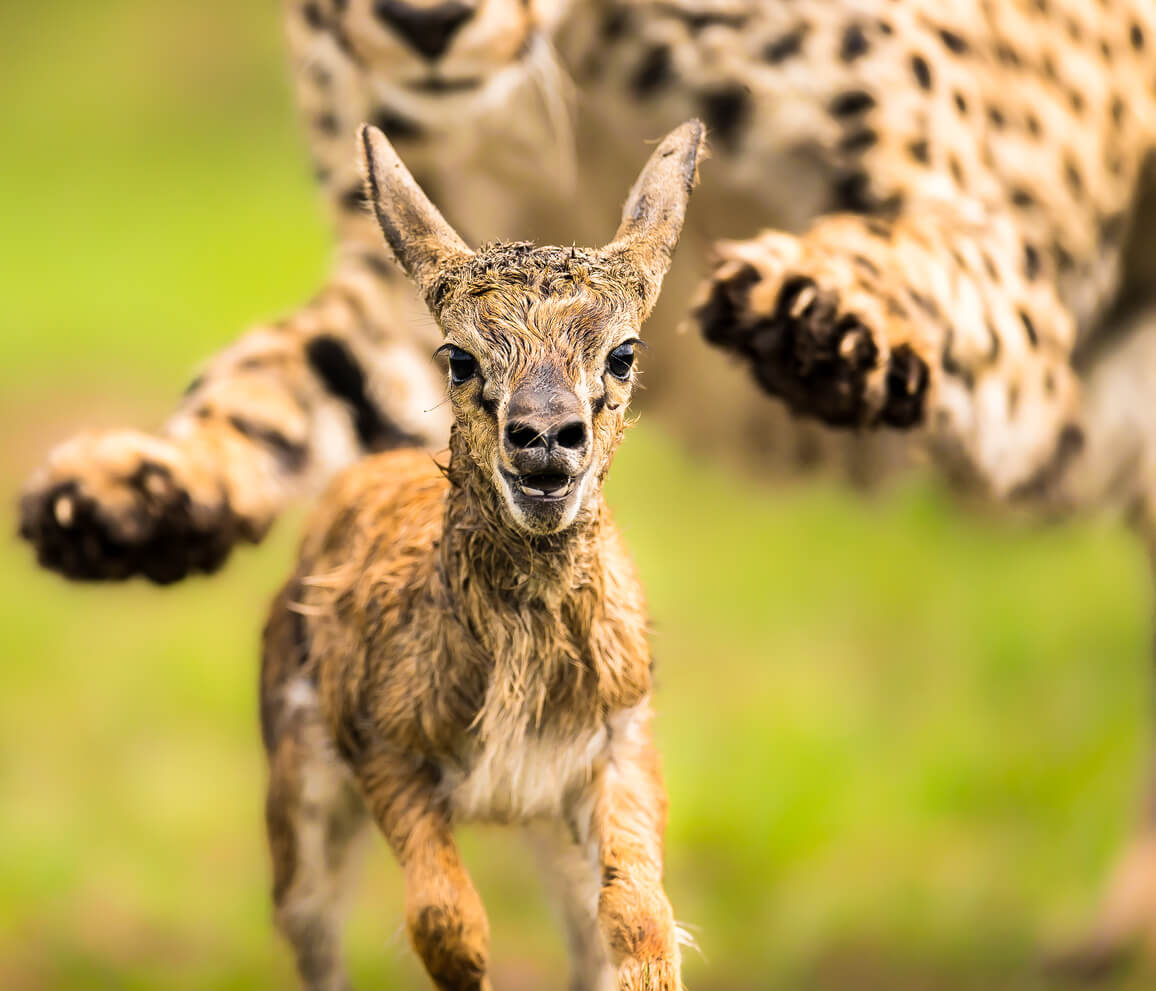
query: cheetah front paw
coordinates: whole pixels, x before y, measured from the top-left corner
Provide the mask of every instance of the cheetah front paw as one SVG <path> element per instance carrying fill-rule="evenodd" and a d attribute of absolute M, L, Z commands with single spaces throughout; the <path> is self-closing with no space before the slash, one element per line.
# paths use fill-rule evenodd
<path fill-rule="evenodd" d="M 724 244 L 714 271 L 699 293 L 693 314 L 708 342 L 741 356 L 750 366 L 758 383 L 768 392 L 784 400 L 795 413 L 841 427 L 885 425 L 903 430 L 923 423 L 932 375 L 917 343 L 897 327 L 901 315 L 887 312 L 900 304 L 861 284 L 849 259 L 809 256 L 799 240 L 788 235 L 770 234 L 755 241 Z"/>
<path fill-rule="evenodd" d="M 26 486 L 20 505 L 20 535 L 34 545 L 40 565 L 77 580 L 122 580 L 139 574 L 161 585 L 175 582 L 194 572 L 213 572 L 223 563 L 237 538 L 257 539 L 245 522 L 233 513 L 218 484 L 197 471 L 179 447 L 165 440 L 133 431 L 112 431 L 80 435 L 58 446 Z"/>

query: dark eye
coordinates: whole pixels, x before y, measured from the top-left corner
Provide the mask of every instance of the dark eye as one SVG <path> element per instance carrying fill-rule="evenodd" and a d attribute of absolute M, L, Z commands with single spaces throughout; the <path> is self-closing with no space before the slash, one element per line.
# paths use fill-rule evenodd
<path fill-rule="evenodd" d="M 477 363 L 473 356 L 464 350 L 454 347 L 449 351 L 449 365 L 452 384 L 458 385 L 462 384 L 474 376 L 477 370 Z"/>
<path fill-rule="evenodd" d="M 628 342 L 619 346 L 612 351 L 607 360 L 607 370 L 615 377 L 621 380 L 628 379 L 634 362 L 635 354 L 634 342 Z"/>

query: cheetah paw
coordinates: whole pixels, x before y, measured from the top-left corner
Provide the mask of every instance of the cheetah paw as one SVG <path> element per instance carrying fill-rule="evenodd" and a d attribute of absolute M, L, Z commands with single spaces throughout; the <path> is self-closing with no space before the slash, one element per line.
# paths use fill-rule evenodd
<path fill-rule="evenodd" d="M 706 340 L 745 359 L 762 388 L 785 401 L 794 412 L 839 427 L 884 425 L 901 429 L 914 427 L 924 421 L 931 378 L 929 367 L 913 341 L 887 334 L 896 320 L 888 320 L 885 302 L 855 281 L 842 258 L 807 258 L 798 239 L 777 233 L 752 242 L 723 244 L 715 270 L 700 291 L 693 313 Z"/>
<path fill-rule="evenodd" d="M 257 539 L 232 511 L 216 483 L 195 481 L 196 475 L 180 448 L 164 440 L 131 430 L 83 434 L 58 446 L 25 488 L 20 505 L 20 535 L 34 545 L 40 565 L 70 578 L 81 580 L 122 580 L 139 574 L 161 585 L 175 582 L 194 572 L 212 572 L 221 566 L 237 538 Z"/>

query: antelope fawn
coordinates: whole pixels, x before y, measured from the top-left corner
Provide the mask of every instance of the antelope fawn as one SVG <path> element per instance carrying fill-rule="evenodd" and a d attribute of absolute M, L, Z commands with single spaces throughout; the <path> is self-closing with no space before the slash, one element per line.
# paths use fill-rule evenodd
<path fill-rule="evenodd" d="M 369 195 L 387 243 L 418 287 L 444 335 L 453 423 L 447 465 L 413 449 L 364 459 L 337 480 L 310 521 L 296 572 L 275 601 L 265 633 L 261 719 L 270 768 L 267 810 L 277 924 L 293 947 L 302 981 L 313 990 L 347 987 L 339 952 L 340 896 L 352 871 L 351 844 L 370 819 L 382 830 L 405 875 L 407 927 L 414 947 L 440 991 L 488 990 L 488 923 L 451 836 L 456 823 L 482 821 L 526 827 L 558 893 L 572 946 L 573 991 L 676 991 L 681 987 L 678 931 L 662 883 L 662 844 L 667 802 L 651 730 L 651 669 L 643 592 L 602 497 L 603 481 L 626 424 L 640 326 L 654 305 L 681 230 L 703 145 L 703 126 L 693 120 L 670 134 L 657 148 L 629 194 L 616 238 L 602 249 L 497 243 L 472 252 L 427 199 L 381 132 L 364 126 L 359 135 Z"/>

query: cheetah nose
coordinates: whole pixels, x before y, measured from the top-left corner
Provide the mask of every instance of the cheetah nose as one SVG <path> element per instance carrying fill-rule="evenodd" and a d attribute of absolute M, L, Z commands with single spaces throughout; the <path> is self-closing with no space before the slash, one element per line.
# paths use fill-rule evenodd
<path fill-rule="evenodd" d="M 447 50 L 454 36 L 475 13 L 475 6 L 454 0 L 431 6 L 419 6 L 400 0 L 375 0 L 374 11 L 378 19 L 428 59 L 437 59 Z"/>

